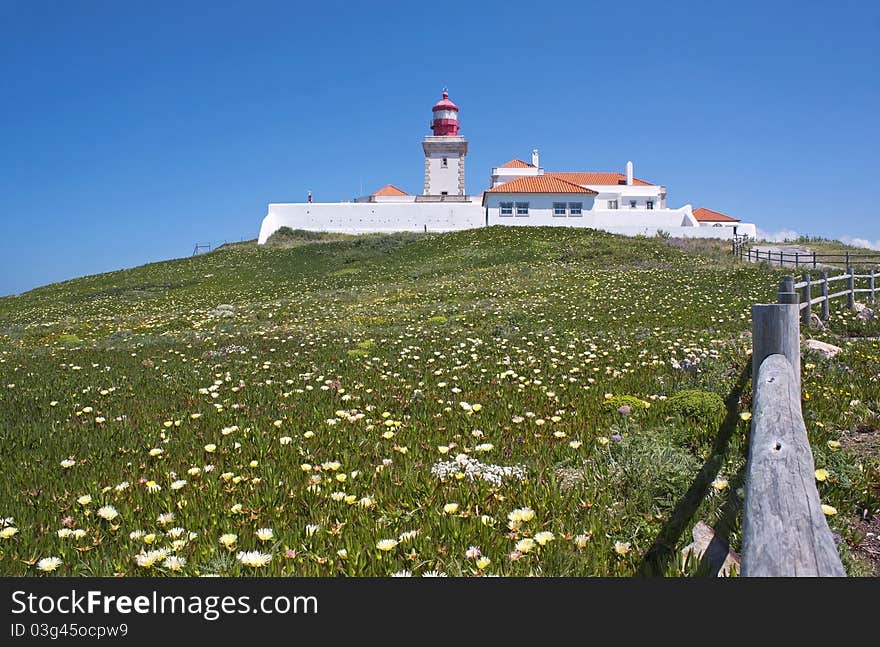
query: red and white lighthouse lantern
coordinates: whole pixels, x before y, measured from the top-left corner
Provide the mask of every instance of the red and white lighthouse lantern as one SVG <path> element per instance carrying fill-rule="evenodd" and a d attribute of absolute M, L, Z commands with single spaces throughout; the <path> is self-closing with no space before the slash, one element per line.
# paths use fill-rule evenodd
<path fill-rule="evenodd" d="M 458 106 L 449 99 L 448 92 L 444 89 L 442 95 L 442 99 L 433 106 L 433 118 L 431 126 L 434 136 L 459 136 Z"/>

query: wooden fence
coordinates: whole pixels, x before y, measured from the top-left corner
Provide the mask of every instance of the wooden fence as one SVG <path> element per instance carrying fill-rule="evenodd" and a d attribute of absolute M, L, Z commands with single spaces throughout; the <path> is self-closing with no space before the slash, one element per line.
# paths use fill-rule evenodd
<path fill-rule="evenodd" d="M 808 253 L 762 250 L 754 249 L 747 246 L 749 241 L 748 237 L 735 237 L 732 242 L 732 254 L 743 261 L 756 262 L 765 262 L 782 267 L 809 267 L 813 269 L 828 266 L 837 266 L 849 268 L 853 265 L 880 265 L 880 254 L 842 252 L 844 253 L 824 253 L 818 254 L 814 251 Z"/>
<path fill-rule="evenodd" d="M 786 277 L 780 285 L 777 304 L 752 306 L 753 336 L 753 413 L 745 487 L 742 576 L 844 576 L 845 572 L 824 515 L 815 482 L 814 465 L 801 408 L 799 312 L 805 304 L 808 314 L 810 302 L 800 303 L 792 277 Z M 826 280 L 824 304 L 828 301 Z M 848 293 L 852 294 L 852 273 Z M 806 289 L 812 287 L 807 280 Z"/>
<path fill-rule="evenodd" d="M 809 327 L 811 318 L 812 306 L 820 303 L 822 308 L 821 320 L 827 320 L 830 313 L 830 301 L 837 298 L 846 297 L 848 308 L 855 309 L 856 294 L 866 294 L 870 303 L 874 305 L 876 296 L 875 281 L 875 273 L 873 269 L 869 270 L 867 274 L 856 274 L 851 266 L 842 274 L 830 277 L 823 271 L 818 279 L 812 279 L 809 273 L 803 273 L 801 282 L 791 284 L 792 289 L 799 291 L 800 295 L 798 306 L 800 310 L 801 320 L 805 327 Z M 829 294 L 829 284 L 845 281 L 845 289 Z M 857 281 L 863 282 L 864 287 L 856 287 Z M 813 293 L 817 286 L 820 293 L 817 297 Z"/>

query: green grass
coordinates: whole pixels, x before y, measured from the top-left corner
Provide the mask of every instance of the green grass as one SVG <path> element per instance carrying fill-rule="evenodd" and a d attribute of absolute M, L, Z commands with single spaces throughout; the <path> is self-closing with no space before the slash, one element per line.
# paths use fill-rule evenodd
<path fill-rule="evenodd" d="M 642 572 L 680 574 L 679 555 L 699 519 L 723 529 L 734 548 L 739 549 L 738 508 L 749 425 L 738 414 L 749 409 L 749 306 L 773 299 L 780 272 L 735 264 L 649 238 L 623 238 L 587 229 L 496 227 L 448 234 L 371 236 L 321 239 L 276 247 L 238 245 L 198 256 L 55 284 L 0 301 L 0 454 L 6 473 L 0 487 L 0 515 L 18 532 L 0 540 L 0 574 L 38 575 L 37 560 L 55 555 L 64 561 L 54 574 L 384 576 L 398 571 L 514 575 L 632 575 Z M 804 373 L 805 415 L 817 464 L 831 473 L 819 486 L 821 498 L 839 510 L 829 523 L 846 537 L 854 515 L 878 508 L 878 460 L 827 445 L 880 411 L 878 345 L 862 329 L 835 361 L 807 358 Z M 684 414 L 666 402 L 685 389 L 713 393 L 725 401 L 725 420 Z M 161 549 L 186 560 L 180 572 L 158 560 L 151 564 L 145 551 Z M 620 395 L 651 404 L 624 414 L 604 403 Z M 266 566 L 247 567 L 236 558 L 240 550 L 272 554 Z M 496 482 L 455 476 L 469 469 L 515 473 Z M 845 330 L 846 313 L 836 313 L 827 337 Z M 113 506 L 119 515 L 110 522 L 96 515 L 101 506 Z M 62 528 L 83 530 L 82 536 L 59 537 Z M 214 312 L 220 304 L 232 305 L 232 317 Z M 219 543 L 223 534 L 237 535 L 229 548 Z M 257 538 L 259 528 L 272 528 L 271 539 Z M 491 562 L 478 564 L 473 547 Z"/>

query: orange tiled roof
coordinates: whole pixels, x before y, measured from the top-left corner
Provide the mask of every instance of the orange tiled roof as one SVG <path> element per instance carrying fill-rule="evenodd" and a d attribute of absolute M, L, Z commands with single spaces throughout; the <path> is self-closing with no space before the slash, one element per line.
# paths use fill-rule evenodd
<path fill-rule="evenodd" d="M 499 168 L 534 168 L 531 164 L 519 159 L 513 159 L 501 165 Z"/>
<path fill-rule="evenodd" d="M 546 175 L 557 177 L 576 184 L 587 185 L 616 185 L 625 184 L 626 178 L 625 174 L 612 172 L 549 172 L 544 174 Z M 637 178 L 633 178 L 633 184 L 641 186 L 652 186 L 652 184 Z"/>
<path fill-rule="evenodd" d="M 408 194 L 402 190 L 390 184 L 389 184 L 372 194 L 374 196 L 404 196 Z"/>
<path fill-rule="evenodd" d="M 514 179 L 498 186 L 487 190 L 486 193 L 492 192 L 499 193 L 583 193 L 596 195 L 597 192 L 557 177 L 545 175 L 541 176 L 527 176 Z"/>
<path fill-rule="evenodd" d="M 704 222 L 740 222 L 740 220 L 702 207 L 693 210 L 693 214 L 697 221 Z"/>

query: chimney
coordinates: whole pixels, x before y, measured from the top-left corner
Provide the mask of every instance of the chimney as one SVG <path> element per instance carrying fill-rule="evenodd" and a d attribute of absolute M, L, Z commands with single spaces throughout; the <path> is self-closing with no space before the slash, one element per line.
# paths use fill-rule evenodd
<path fill-rule="evenodd" d="M 633 185 L 633 165 L 632 161 L 628 161 L 626 165 L 626 185 Z"/>
<path fill-rule="evenodd" d="M 531 155 L 531 165 L 534 167 L 539 167 L 539 158 L 538 149 L 533 149 Z"/>

